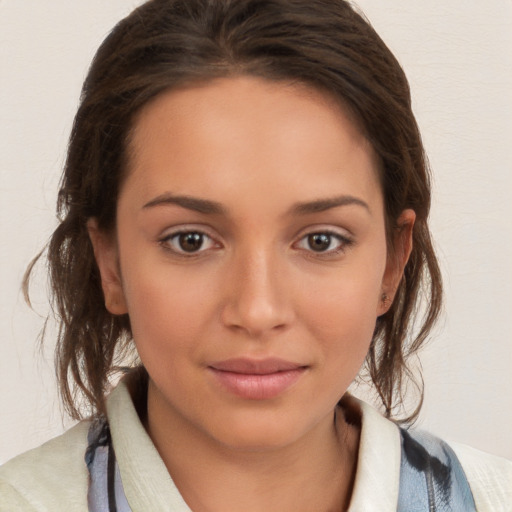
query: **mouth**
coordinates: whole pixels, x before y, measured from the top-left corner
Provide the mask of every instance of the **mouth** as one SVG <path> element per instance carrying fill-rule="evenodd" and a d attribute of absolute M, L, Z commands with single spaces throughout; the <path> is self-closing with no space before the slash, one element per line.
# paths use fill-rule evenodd
<path fill-rule="evenodd" d="M 208 368 L 218 383 L 231 394 L 249 400 L 264 400 L 274 398 L 282 394 L 297 382 L 306 371 L 308 367 L 297 363 L 275 358 L 260 360 L 238 358 L 212 363 Z"/>

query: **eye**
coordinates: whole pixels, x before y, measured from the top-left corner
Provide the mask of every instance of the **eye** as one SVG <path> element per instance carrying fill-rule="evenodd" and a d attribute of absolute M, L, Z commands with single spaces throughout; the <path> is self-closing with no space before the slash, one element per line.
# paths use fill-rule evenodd
<path fill-rule="evenodd" d="M 202 252 L 215 246 L 213 239 L 206 234 L 199 231 L 183 231 L 171 234 L 160 240 L 160 243 L 167 249 L 179 254 L 193 254 Z"/>
<path fill-rule="evenodd" d="M 341 252 L 352 243 L 350 239 L 341 235 L 340 233 L 328 232 L 317 232 L 308 234 L 301 239 L 297 245 L 299 248 L 317 253 L 336 253 Z"/>

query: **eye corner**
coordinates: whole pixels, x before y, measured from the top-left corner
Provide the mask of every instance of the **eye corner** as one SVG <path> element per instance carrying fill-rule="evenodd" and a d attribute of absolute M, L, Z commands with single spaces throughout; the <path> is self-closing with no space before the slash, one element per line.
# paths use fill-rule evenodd
<path fill-rule="evenodd" d="M 355 243 L 353 236 L 346 233 L 342 233 L 338 230 L 323 228 L 310 230 L 300 235 L 294 246 L 299 249 L 309 254 L 307 256 L 325 258 L 334 257 L 342 254 Z M 312 243 L 318 243 L 317 248 L 313 247 Z"/>
<path fill-rule="evenodd" d="M 168 231 L 163 235 L 157 239 L 158 245 L 168 253 L 179 258 L 196 258 L 202 256 L 209 251 L 221 248 L 222 244 L 210 234 L 201 229 L 190 227 L 182 227 Z"/>

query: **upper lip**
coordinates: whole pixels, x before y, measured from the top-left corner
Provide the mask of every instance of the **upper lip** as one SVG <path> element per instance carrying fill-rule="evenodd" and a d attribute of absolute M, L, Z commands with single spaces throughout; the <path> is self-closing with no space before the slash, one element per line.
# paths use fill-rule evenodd
<path fill-rule="evenodd" d="M 262 375 L 305 368 L 305 365 L 303 365 L 278 358 L 268 358 L 260 360 L 247 358 L 235 358 L 213 363 L 208 366 L 216 370 L 235 373 L 246 374 Z"/>

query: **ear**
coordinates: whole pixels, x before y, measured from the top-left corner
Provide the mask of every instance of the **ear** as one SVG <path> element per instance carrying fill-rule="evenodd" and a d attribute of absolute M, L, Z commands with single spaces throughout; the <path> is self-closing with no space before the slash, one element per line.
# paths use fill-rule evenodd
<path fill-rule="evenodd" d="M 95 257 L 100 273 L 106 309 L 114 315 L 122 315 L 128 312 L 123 289 L 119 263 L 118 248 L 114 236 L 110 235 L 99 229 L 96 218 L 88 219 L 87 226 L 88 233 L 93 247 Z"/>
<path fill-rule="evenodd" d="M 382 282 L 381 295 L 377 309 L 377 317 L 385 314 L 390 308 L 403 275 L 404 270 L 412 250 L 413 242 L 413 229 L 416 217 L 415 211 L 406 208 L 401 214 L 397 220 L 395 229 L 392 234 L 392 242 L 393 246 L 388 251 L 386 267 Z"/>

